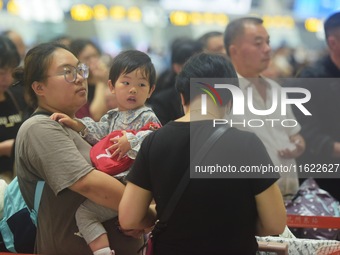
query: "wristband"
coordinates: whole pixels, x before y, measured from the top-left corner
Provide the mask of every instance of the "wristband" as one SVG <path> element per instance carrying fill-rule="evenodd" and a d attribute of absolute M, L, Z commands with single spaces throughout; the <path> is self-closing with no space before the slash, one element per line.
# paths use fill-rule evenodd
<path fill-rule="evenodd" d="M 88 135 L 88 130 L 86 126 L 82 129 L 82 130 L 78 132 L 81 137 L 84 138 Z"/>

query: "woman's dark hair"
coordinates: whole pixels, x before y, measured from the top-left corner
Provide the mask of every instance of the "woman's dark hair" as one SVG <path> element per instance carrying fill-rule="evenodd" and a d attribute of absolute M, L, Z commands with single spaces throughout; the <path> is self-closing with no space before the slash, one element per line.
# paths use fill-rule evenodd
<path fill-rule="evenodd" d="M 202 94 L 201 88 L 198 84 L 192 83 L 191 85 L 190 78 L 226 78 L 226 82 L 233 85 L 238 86 L 237 74 L 230 60 L 224 55 L 220 54 L 215 54 L 201 53 L 191 57 L 185 64 L 182 70 L 178 75 L 176 79 L 176 88 L 179 93 L 183 95 L 185 105 L 188 105 L 193 99 Z M 230 91 L 226 89 L 215 89 L 220 96 L 222 101 L 222 105 L 226 105 L 232 99 L 232 95 Z M 214 83 L 209 85 L 214 86 Z"/>
<path fill-rule="evenodd" d="M 110 79 L 113 85 L 115 84 L 121 74 L 126 74 L 131 72 L 137 69 L 140 69 L 142 73 L 148 80 L 150 84 L 150 89 L 155 84 L 156 78 L 156 74 L 154 66 L 149 56 L 141 51 L 135 50 L 126 50 L 128 51 L 123 51 L 114 58 L 112 64 L 109 75 L 109 79 Z"/>
<path fill-rule="evenodd" d="M 13 68 L 17 67 L 20 63 L 20 56 L 14 43 L 6 36 L 2 35 L 1 37 L 0 35 L 0 68 Z"/>
<path fill-rule="evenodd" d="M 99 47 L 94 43 L 90 40 L 86 39 L 74 39 L 76 40 L 72 40 L 69 46 L 70 51 L 78 58 L 80 53 L 83 51 L 86 46 L 90 45 L 94 47 L 97 51 L 99 55 L 101 55 L 101 51 Z"/>
<path fill-rule="evenodd" d="M 31 107 L 36 108 L 38 104 L 37 96 L 32 88 L 32 84 L 36 81 L 43 81 L 46 79 L 47 73 L 53 59 L 53 55 L 56 50 L 60 48 L 64 49 L 69 51 L 65 45 L 51 42 L 47 43 L 40 44 L 29 50 L 26 55 L 24 61 L 24 67 L 19 67 L 15 70 L 13 75 L 15 79 L 19 82 L 23 84 L 25 93 L 25 98 Z"/>

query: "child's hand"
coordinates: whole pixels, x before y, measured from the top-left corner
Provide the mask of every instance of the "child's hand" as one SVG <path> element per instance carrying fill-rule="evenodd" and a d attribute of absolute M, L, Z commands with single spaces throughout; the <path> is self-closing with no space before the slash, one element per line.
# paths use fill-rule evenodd
<path fill-rule="evenodd" d="M 80 132 L 84 127 L 85 126 L 81 123 L 74 119 L 73 119 L 67 115 L 62 113 L 54 113 L 49 117 L 53 120 L 57 121 L 62 124 L 78 132 Z"/>
<path fill-rule="evenodd" d="M 123 135 L 124 136 L 110 139 L 114 144 L 107 149 L 110 151 L 114 151 L 111 157 L 116 157 L 114 156 L 118 155 L 118 161 L 125 156 L 126 153 L 130 150 L 131 150 L 131 146 L 128 140 L 126 135 L 126 131 L 122 131 Z"/>

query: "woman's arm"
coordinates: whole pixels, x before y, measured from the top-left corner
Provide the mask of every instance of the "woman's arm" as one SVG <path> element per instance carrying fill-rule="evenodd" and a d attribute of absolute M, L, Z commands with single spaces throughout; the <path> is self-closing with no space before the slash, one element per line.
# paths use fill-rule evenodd
<path fill-rule="evenodd" d="M 108 84 L 107 84 L 109 77 L 109 69 L 102 59 L 90 60 L 89 66 L 91 73 L 89 83 L 94 84 L 95 88 L 94 98 L 90 104 L 90 113 L 92 117 L 95 121 L 99 121 L 104 114 L 109 110 L 106 101 L 106 92 L 108 88 Z M 114 97 L 113 95 L 110 96 Z"/>
<path fill-rule="evenodd" d="M 90 105 L 90 113 L 92 117 L 95 121 L 99 121 L 101 118 L 109 109 L 106 104 L 106 90 L 108 89 L 107 82 L 108 77 L 106 77 L 104 83 L 103 81 L 99 81 L 96 85 L 94 97 Z"/>
<path fill-rule="evenodd" d="M 148 190 L 142 188 L 130 182 L 128 182 L 123 195 L 121 202 L 119 206 L 119 213 L 118 211 L 120 226 L 121 224 L 122 229 L 145 229 L 150 227 L 154 225 L 157 218 L 156 213 L 154 206 L 150 206 L 152 199 L 152 193 Z"/>
<path fill-rule="evenodd" d="M 73 191 L 78 193 L 82 195 L 96 203 L 109 208 L 113 210 L 118 211 L 118 206 L 122 197 L 124 189 L 124 185 L 119 181 L 113 177 L 108 175 L 107 174 L 97 170 L 93 170 L 86 175 L 81 178 L 71 186 L 69 188 Z"/>
<path fill-rule="evenodd" d="M 275 235 L 281 234 L 283 232 L 286 225 L 286 211 L 281 193 L 277 184 L 275 183 L 259 194 L 255 196 L 258 214 L 257 229 L 256 235 L 260 236 Z"/>

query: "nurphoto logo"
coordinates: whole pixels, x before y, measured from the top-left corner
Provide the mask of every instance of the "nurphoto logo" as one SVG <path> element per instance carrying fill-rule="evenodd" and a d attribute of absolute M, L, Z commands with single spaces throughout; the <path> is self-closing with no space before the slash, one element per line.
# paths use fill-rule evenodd
<path fill-rule="evenodd" d="M 254 95 L 254 90 L 251 85 L 247 87 L 245 93 L 237 86 L 231 84 L 216 82 L 216 83 L 203 81 L 196 81 L 199 79 L 196 79 L 195 83 L 203 93 L 201 95 L 201 115 L 207 115 L 208 109 L 207 98 L 209 96 L 216 106 L 218 104 L 222 106 L 222 94 L 224 91 L 231 93 L 233 101 L 232 114 L 231 116 L 236 116 L 238 121 L 236 122 L 231 119 L 214 119 L 214 126 L 228 123 L 232 126 L 239 125 L 253 127 L 259 127 L 263 126 L 265 122 L 270 122 L 273 128 L 277 123 L 284 127 L 294 127 L 298 125 L 297 121 L 294 119 L 285 119 L 289 105 L 294 106 L 300 110 L 305 116 L 310 116 L 312 115 L 308 109 L 303 105 L 311 100 L 311 92 L 305 88 L 295 87 L 282 87 L 279 89 L 273 86 L 271 90 L 271 95 L 266 95 L 271 97 L 271 106 L 266 109 L 256 109 L 253 101 Z M 259 118 L 247 119 L 240 121 L 239 117 L 245 115 L 245 109 L 254 116 L 259 116 Z M 267 118 L 267 119 L 262 116 L 269 116 L 278 110 L 282 119 Z M 289 93 L 293 93 L 296 95 L 300 95 L 296 98 L 289 98 Z"/>

